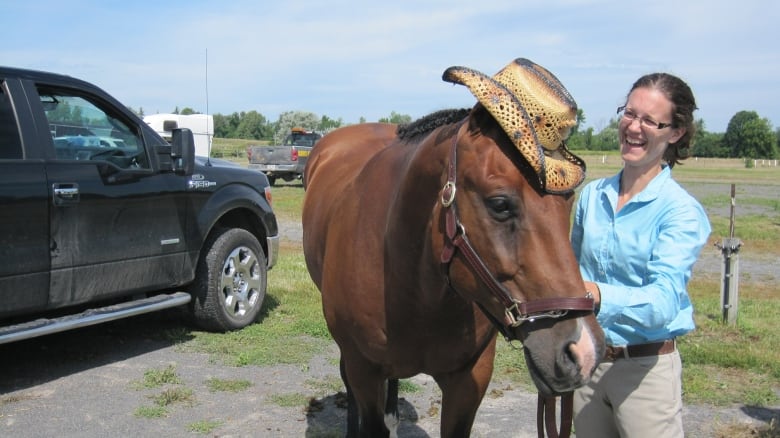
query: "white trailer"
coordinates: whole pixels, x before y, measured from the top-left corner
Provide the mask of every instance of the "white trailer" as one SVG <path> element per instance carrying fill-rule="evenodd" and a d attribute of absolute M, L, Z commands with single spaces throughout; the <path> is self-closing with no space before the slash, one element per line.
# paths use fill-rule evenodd
<path fill-rule="evenodd" d="M 213 117 L 211 115 L 201 114 L 182 115 L 178 114 L 156 114 L 144 116 L 144 121 L 148 124 L 167 141 L 171 142 L 172 130 L 178 128 L 189 128 L 193 133 L 195 145 L 195 152 L 197 156 L 209 156 L 214 133 Z"/>

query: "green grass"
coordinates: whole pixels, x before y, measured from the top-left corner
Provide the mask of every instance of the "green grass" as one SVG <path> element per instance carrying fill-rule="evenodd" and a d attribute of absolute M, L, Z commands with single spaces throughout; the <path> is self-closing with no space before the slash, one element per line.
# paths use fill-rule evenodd
<path fill-rule="evenodd" d="M 777 317 L 780 313 L 777 285 L 744 275 L 740 280 L 740 302 L 738 322 L 735 328 L 721 322 L 719 303 L 719 277 L 694 276 L 689 288 L 695 311 L 697 330 L 679 340 L 684 364 L 684 395 L 686 402 L 720 405 L 743 404 L 763 406 L 777 404 L 777 392 L 780 387 L 780 331 L 777 327 Z M 224 334 L 192 332 L 192 339 L 182 343 L 182 348 L 210 353 L 213 361 L 239 366 L 244 365 L 298 364 L 305 368 L 313 356 L 324 351 L 333 343 L 322 316 L 319 293 L 308 276 L 300 243 L 283 241 L 280 262 L 269 274 L 269 287 L 261 322 L 240 331 Z M 687 186 L 731 183 L 766 186 L 762 193 L 744 193 L 737 198 L 737 235 L 743 242 L 743 251 L 753 251 L 780 260 L 780 168 L 764 168 L 746 169 L 740 160 L 709 160 L 687 161 L 674 170 L 675 178 Z M 499 338 L 494 378 L 534 391 L 521 351 Z M 299 183 L 278 184 L 273 190 L 275 211 L 280 222 L 299 221 L 304 192 Z M 707 209 L 722 212 L 709 217 L 713 225 L 712 244 L 728 234 L 728 217 L 729 193 L 707 195 L 699 199 Z M 581 154 L 588 164 L 588 180 L 613 174 L 621 168 L 620 157 L 614 153 L 607 154 L 603 164 L 601 153 Z M 278 396 L 277 404 L 306 405 L 309 396 L 290 394 Z M 324 382 L 327 391 L 336 392 L 340 382 Z"/>
<path fill-rule="evenodd" d="M 404 394 L 410 394 L 420 392 L 423 388 L 409 380 L 405 379 L 399 379 L 399 393 Z"/>
<path fill-rule="evenodd" d="M 169 415 L 169 409 L 172 405 L 179 404 L 183 404 L 191 407 L 195 401 L 194 393 L 191 389 L 183 387 L 174 387 L 166 389 L 160 393 L 148 396 L 152 401 L 154 405 L 150 405 L 141 406 L 135 410 L 135 416 L 146 418 L 163 418 Z"/>
<path fill-rule="evenodd" d="M 142 380 L 138 382 L 133 382 L 133 386 L 138 389 L 145 388 L 147 389 L 160 387 L 167 384 L 181 384 L 181 381 L 176 372 L 174 365 L 169 365 L 162 369 L 151 369 L 144 372 L 144 375 Z"/>
<path fill-rule="evenodd" d="M 345 390 L 344 389 L 343 384 L 339 376 L 328 376 L 323 379 L 309 379 L 304 382 L 307 387 L 313 389 L 319 397 Z"/>
<path fill-rule="evenodd" d="M 308 395 L 300 393 L 288 393 L 284 394 L 273 394 L 269 395 L 269 400 L 273 403 L 281 407 L 292 407 L 305 406 L 308 404 L 312 397 Z"/>
<path fill-rule="evenodd" d="M 249 388 L 253 385 L 250 381 L 242 379 L 237 380 L 231 379 L 210 378 L 206 381 L 206 385 L 211 392 L 240 392 Z"/>
<path fill-rule="evenodd" d="M 205 420 L 192 423 L 188 426 L 188 430 L 193 433 L 203 434 L 204 435 L 209 434 L 219 427 L 223 424 L 221 421 L 216 421 Z"/>
<path fill-rule="evenodd" d="M 134 415 L 138 417 L 147 418 L 161 418 L 169 416 L 169 406 L 176 404 L 185 404 L 190 406 L 194 403 L 195 397 L 192 389 L 181 386 L 183 382 L 178 375 L 174 365 L 169 365 L 161 369 L 150 369 L 144 372 L 143 380 L 132 382 L 131 386 L 138 390 L 151 389 L 167 387 L 159 393 L 147 396 L 154 404 L 150 406 L 141 406 L 136 409 Z"/>
<path fill-rule="evenodd" d="M 155 405 L 162 407 L 167 407 L 176 404 L 185 404 L 190 405 L 194 403 L 194 395 L 192 390 L 188 388 L 176 387 L 167 389 L 156 395 L 148 396 L 153 401 Z"/>
<path fill-rule="evenodd" d="M 278 264 L 269 274 L 269 285 L 261 316 L 261 322 L 250 326 L 242 330 L 226 333 L 192 332 L 193 339 L 180 345 L 182 349 L 210 353 L 213 359 L 222 363 L 236 366 L 249 365 L 306 364 L 314 355 L 323 351 L 331 339 L 322 315 L 320 296 L 318 291 L 308 276 L 301 249 L 296 252 L 285 250 L 281 254 Z"/>
<path fill-rule="evenodd" d="M 211 156 L 214 157 L 239 161 L 240 158 L 246 163 L 246 148 L 250 145 L 256 145 L 267 144 L 267 142 L 255 140 L 234 139 L 220 138 L 214 138 L 212 142 L 212 149 Z"/>
<path fill-rule="evenodd" d="M 147 418 L 163 418 L 168 416 L 170 414 L 166 408 L 159 406 L 141 406 L 135 410 L 134 414 L 136 417 Z"/>

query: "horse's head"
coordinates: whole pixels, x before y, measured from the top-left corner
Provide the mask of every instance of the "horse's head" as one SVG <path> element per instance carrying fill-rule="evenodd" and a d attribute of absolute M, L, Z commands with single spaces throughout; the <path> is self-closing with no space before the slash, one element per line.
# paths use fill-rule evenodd
<path fill-rule="evenodd" d="M 604 350 L 604 337 L 592 311 L 593 300 L 588 297 L 569 240 L 569 230 L 574 188 L 584 179 L 584 164 L 565 149 L 563 142 L 569 126 L 566 118 L 556 121 L 549 110 L 551 99 L 541 101 L 509 90 L 517 83 L 505 85 L 472 70 L 449 71 L 445 72 L 445 79 L 466 84 L 480 100 L 451 141 L 450 164 L 445 179 L 440 208 L 440 225 L 444 235 L 441 260 L 446 266 L 451 285 L 460 294 L 479 305 L 485 314 L 506 337 L 520 339 L 524 344 L 527 363 L 539 391 L 544 394 L 567 392 L 585 383 L 589 378 Z M 543 69 L 546 80 L 562 88 L 554 77 Z M 494 88 L 483 92 L 479 89 L 484 83 Z M 526 112 L 527 106 L 534 106 L 535 114 Z M 540 67 L 533 65 L 532 74 L 538 74 Z"/>

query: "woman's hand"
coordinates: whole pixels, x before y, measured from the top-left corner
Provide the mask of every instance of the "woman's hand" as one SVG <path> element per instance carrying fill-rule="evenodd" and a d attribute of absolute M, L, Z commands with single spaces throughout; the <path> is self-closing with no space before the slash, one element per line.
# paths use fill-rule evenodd
<path fill-rule="evenodd" d="M 600 294 L 600 290 L 597 284 L 593 282 L 586 281 L 585 284 L 586 288 L 586 292 L 591 294 L 594 300 L 594 309 L 597 314 L 600 307 L 601 298 Z"/>

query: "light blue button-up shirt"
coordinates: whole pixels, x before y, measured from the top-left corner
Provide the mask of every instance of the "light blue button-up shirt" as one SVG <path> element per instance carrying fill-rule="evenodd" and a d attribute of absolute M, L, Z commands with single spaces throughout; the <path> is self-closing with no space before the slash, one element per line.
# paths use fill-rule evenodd
<path fill-rule="evenodd" d="M 693 310 L 686 288 L 695 262 L 712 229 L 703 207 L 675 181 L 668 166 L 664 166 L 662 172 L 653 179 L 644 190 L 635 196 L 616 213 L 621 172 L 614 176 L 591 182 L 582 189 L 576 209 L 571 238 L 574 251 L 584 280 L 595 282 L 601 291 L 601 306 L 597 319 L 605 332 L 608 345 L 619 346 L 661 341 L 682 335 L 694 329 Z"/>

